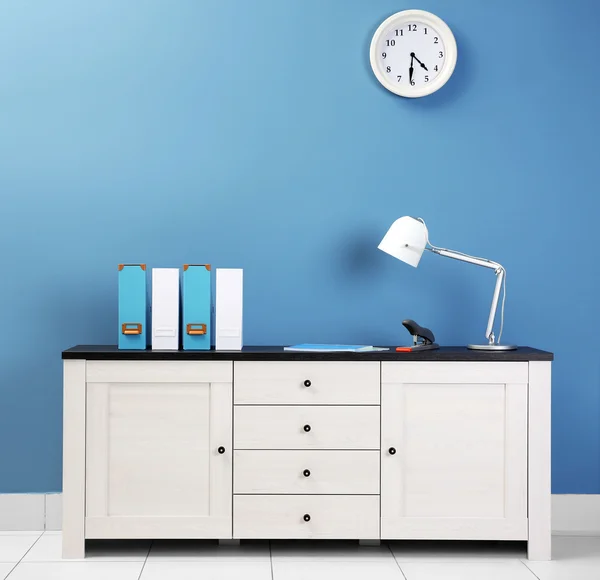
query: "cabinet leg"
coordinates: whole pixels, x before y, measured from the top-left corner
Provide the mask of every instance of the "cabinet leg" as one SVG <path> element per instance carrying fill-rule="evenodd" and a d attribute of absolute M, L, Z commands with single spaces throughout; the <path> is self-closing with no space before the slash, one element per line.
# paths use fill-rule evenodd
<path fill-rule="evenodd" d="M 536 561 L 544 561 L 551 560 L 551 404 L 551 362 L 533 361 L 529 363 L 529 441 L 528 504 L 528 559 Z"/>
<path fill-rule="evenodd" d="M 528 560 L 533 561 L 548 561 L 552 559 L 551 542 L 550 533 L 545 536 L 547 537 L 529 540 L 527 548 L 528 552 Z"/>
<path fill-rule="evenodd" d="M 73 559 L 79 560 L 80 559 L 85 559 L 85 539 L 82 537 L 77 537 L 73 534 L 68 534 L 65 536 L 63 531 L 62 550 L 62 558 L 66 560 Z"/>
<path fill-rule="evenodd" d="M 238 539 L 220 539 L 219 541 L 218 539 L 219 545 L 220 546 L 239 546 L 240 544 L 240 540 Z"/>
<path fill-rule="evenodd" d="M 380 540 L 376 540 L 370 539 L 372 540 L 359 540 L 359 545 L 361 546 L 365 546 L 376 547 L 380 546 Z"/>
<path fill-rule="evenodd" d="M 85 555 L 85 479 L 86 451 L 85 446 L 86 436 L 86 360 L 64 360 L 63 426 L 63 483 L 62 506 L 63 510 L 62 523 L 62 553 L 64 559 L 83 559 Z"/>

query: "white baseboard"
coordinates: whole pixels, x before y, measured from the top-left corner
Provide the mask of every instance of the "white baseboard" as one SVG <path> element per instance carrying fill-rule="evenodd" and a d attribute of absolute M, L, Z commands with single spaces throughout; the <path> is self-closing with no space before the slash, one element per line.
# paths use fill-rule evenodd
<path fill-rule="evenodd" d="M 62 526 L 62 496 L 59 492 L 51 494 L 0 494 L 0 531 L 23 531 L 60 530 Z M 561 495 L 553 494 L 552 499 L 552 524 L 553 534 L 559 535 L 600 536 L 600 495 Z"/>
<path fill-rule="evenodd" d="M 0 531 L 29 531 L 60 530 L 62 526 L 62 493 L 52 494 L 0 494 Z"/>
<path fill-rule="evenodd" d="M 33 531 L 44 530 L 45 522 L 45 494 L 0 494 L 0 530 L 13 531 Z"/>
<path fill-rule="evenodd" d="M 564 495 L 552 494 L 552 526 L 553 534 L 560 535 L 600 536 L 600 495 L 596 494 L 582 495 Z"/>
<path fill-rule="evenodd" d="M 58 493 L 53 494 L 45 494 L 45 530 L 52 531 L 60 531 L 62 528 L 62 494 Z"/>

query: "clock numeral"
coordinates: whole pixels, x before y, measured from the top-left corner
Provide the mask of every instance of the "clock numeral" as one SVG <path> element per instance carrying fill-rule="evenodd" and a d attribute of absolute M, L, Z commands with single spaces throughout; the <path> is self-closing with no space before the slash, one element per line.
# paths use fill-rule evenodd
<path fill-rule="evenodd" d="M 410 82 L 411 86 L 415 86 L 416 83 L 415 80 L 413 80 Z"/>
<path fill-rule="evenodd" d="M 434 43 L 437 44 L 439 43 L 439 39 L 438 37 L 434 37 Z"/>
<path fill-rule="evenodd" d="M 389 65 L 386 69 L 387 74 L 388 73 L 391 73 L 392 71 L 392 70 L 390 66 Z"/>
<path fill-rule="evenodd" d="M 429 83 L 429 76 L 427 75 L 424 76 L 426 84 L 428 81 Z"/>
<path fill-rule="evenodd" d="M 387 56 L 387 53 L 385 52 L 384 53 L 383 51 L 382 56 L 384 60 Z"/>
<path fill-rule="evenodd" d="M 403 36 L 403 29 L 397 29 L 395 30 L 396 36 Z"/>
<path fill-rule="evenodd" d="M 401 80 L 402 76 L 400 75 L 397 76 L 397 81 L 400 82 L 401 82 Z"/>
<path fill-rule="evenodd" d="M 424 34 L 426 35 L 428 34 L 428 30 L 425 26 L 424 30 Z"/>
<path fill-rule="evenodd" d="M 417 25 L 415 24 L 409 24 L 408 27 L 409 31 L 413 32 L 416 31 L 417 31 Z"/>
<path fill-rule="evenodd" d="M 439 53 L 439 58 L 443 58 L 444 56 L 444 54 L 441 50 Z"/>
<path fill-rule="evenodd" d="M 386 45 L 389 46 L 395 46 L 396 43 L 395 40 L 391 39 L 393 40 L 386 40 Z"/>
<path fill-rule="evenodd" d="M 435 70 L 437 72 L 439 69 L 437 64 L 434 68 L 434 72 Z"/>

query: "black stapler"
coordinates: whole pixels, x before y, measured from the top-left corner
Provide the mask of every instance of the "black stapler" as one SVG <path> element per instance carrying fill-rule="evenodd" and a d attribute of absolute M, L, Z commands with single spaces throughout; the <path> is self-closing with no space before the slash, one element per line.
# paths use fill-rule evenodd
<path fill-rule="evenodd" d="M 396 347 L 396 352 L 417 352 L 427 350 L 438 349 L 439 345 L 435 341 L 434 333 L 429 329 L 419 326 L 414 320 L 406 319 L 402 323 L 413 337 L 413 346 Z"/>

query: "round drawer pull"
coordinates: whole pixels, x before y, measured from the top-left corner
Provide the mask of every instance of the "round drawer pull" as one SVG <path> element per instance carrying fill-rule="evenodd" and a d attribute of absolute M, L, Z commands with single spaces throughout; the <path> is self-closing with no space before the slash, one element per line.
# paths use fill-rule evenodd
<path fill-rule="evenodd" d="M 306 477 L 309 477 L 311 474 L 310 470 L 306 469 L 303 471 L 303 475 Z"/>
<path fill-rule="evenodd" d="M 304 381 L 304 386 L 306 387 L 310 387 L 312 383 L 311 382 L 311 381 L 307 379 L 307 380 Z"/>
<path fill-rule="evenodd" d="M 392 455 L 396 454 L 396 449 L 394 447 L 390 447 L 388 451 L 390 455 Z"/>
<path fill-rule="evenodd" d="M 225 452 L 225 448 L 221 446 L 221 447 L 218 448 L 218 453 L 220 454 L 224 454 Z"/>
<path fill-rule="evenodd" d="M 309 522 L 311 520 L 311 516 L 309 514 L 305 514 L 303 517 L 303 518 L 305 522 Z"/>
<path fill-rule="evenodd" d="M 311 426 L 307 424 L 306 426 L 305 424 L 303 428 L 305 432 L 310 432 L 311 430 Z"/>

